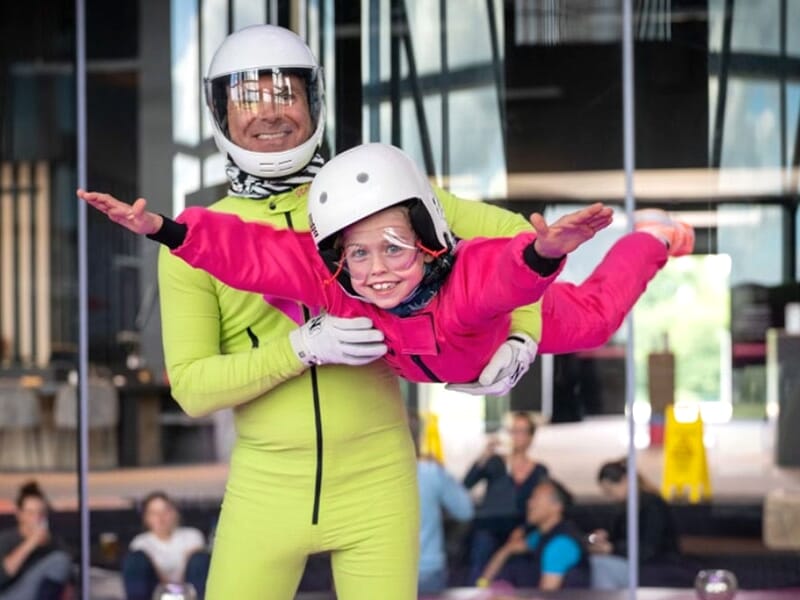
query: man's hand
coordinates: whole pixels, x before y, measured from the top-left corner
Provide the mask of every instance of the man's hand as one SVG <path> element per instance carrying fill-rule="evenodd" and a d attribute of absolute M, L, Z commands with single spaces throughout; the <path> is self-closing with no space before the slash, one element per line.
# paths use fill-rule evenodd
<path fill-rule="evenodd" d="M 579 246 L 593 237 L 599 231 L 611 224 L 613 217 L 613 209 L 605 206 L 601 203 L 596 203 L 587 207 L 560 217 L 552 225 L 548 225 L 541 214 L 533 213 L 529 219 L 537 234 L 534 246 L 537 254 L 545 258 L 559 258 L 573 251 Z"/>
<path fill-rule="evenodd" d="M 121 201 L 109 194 L 85 191 L 79 188 L 76 195 L 98 210 L 104 213 L 112 221 L 138 234 L 152 234 L 157 232 L 163 224 L 163 218 L 159 215 L 145 210 L 147 202 L 144 198 L 139 198 L 131 205 Z"/>
<path fill-rule="evenodd" d="M 500 346 L 481 373 L 477 382 L 465 384 L 447 384 L 445 389 L 476 395 L 484 395 L 499 396 L 507 394 L 516 384 L 529 368 L 536 356 L 538 344 L 526 334 L 519 332 L 512 332 L 507 340 Z"/>
<path fill-rule="evenodd" d="M 613 546 L 608 538 L 608 532 L 603 529 L 597 529 L 587 536 L 587 548 L 591 554 L 611 554 L 613 551 Z"/>
<path fill-rule="evenodd" d="M 520 526 L 514 528 L 507 539 L 507 542 L 510 543 L 510 542 L 517 543 L 521 541 L 525 541 L 525 529 Z"/>
<path fill-rule="evenodd" d="M 314 365 L 331 364 L 364 365 L 383 356 L 387 351 L 383 333 L 373 327 L 371 319 L 365 317 L 341 318 L 324 313 L 313 318 L 289 334 L 289 340 L 299 359 L 308 366 Z"/>

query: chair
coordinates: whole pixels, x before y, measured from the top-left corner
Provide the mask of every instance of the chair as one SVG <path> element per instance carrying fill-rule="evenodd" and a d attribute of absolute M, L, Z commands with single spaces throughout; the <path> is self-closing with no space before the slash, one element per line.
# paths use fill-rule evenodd
<path fill-rule="evenodd" d="M 96 377 L 90 377 L 88 383 L 89 468 L 115 468 L 118 464 L 117 429 L 119 422 L 119 396 L 118 391 L 111 381 Z M 57 389 L 54 406 L 54 421 L 56 430 L 57 458 L 59 468 L 74 469 L 77 461 L 77 387 L 70 383 L 64 383 Z"/>
<path fill-rule="evenodd" d="M 41 421 L 40 402 L 35 390 L 21 386 L 17 380 L 0 380 L 0 467 L 9 469 L 24 470 L 40 468 L 41 454 L 39 444 L 39 428 Z"/>

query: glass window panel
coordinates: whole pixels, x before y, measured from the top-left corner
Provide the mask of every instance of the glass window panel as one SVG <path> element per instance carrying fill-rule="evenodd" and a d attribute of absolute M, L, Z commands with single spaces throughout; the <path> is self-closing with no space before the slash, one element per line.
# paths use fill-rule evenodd
<path fill-rule="evenodd" d="M 450 93 L 450 171 L 453 180 L 452 191 L 470 198 L 502 198 L 506 196 L 506 162 L 495 87 L 483 85 L 467 90 L 454 91 Z M 467 122 L 470 126 L 456 126 Z"/>
<path fill-rule="evenodd" d="M 650 284 L 634 310 L 634 324 L 637 373 L 637 399 L 646 400 L 648 396 L 648 356 L 655 352 L 672 351 L 675 356 L 675 401 L 712 402 L 731 402 L 723 393 L 727 388 L 723 378 L 729 376 L 729 301 L 731 257 L 726 255 L 702 255 L 671 259 Z M 728 407 L 714 413 L 717 420 L 724 420 L 729 413 Z"/>
<path fill-rule="evenodd" d="M 185 207 L 185 199 L 187 194 L 200 188 L 200 162 L 198 158 L 181 153 L 176 153 L 173 160 L 173 180 L 172 209 L 174 215 L 178 215 Z"/>
<path fill-rule="evenodd" d="M 202 52 L 199 81 L 206 76 L 212 58 L 215 52 L 228 33 L 227 12 L 228 0 L 203 0 L 202 7 L 202 17 L 203 21 L 201 46 Z M 201 84 L 199 91 L 199 99 L 200 105 L 198 109 L 201 113 L 202 131 L 203 140 L 211 137 L 212 133 L 211 123 L 205 105 L 204 91 Z M 263 5 L 263 1 L 257 4 Z"/>
<path fill-rule="evenodd" d="M 226 157 L 222 153 L 217 153 L 203 160 L 203 182 L 206 187 L 222 184 L 226 184 L 228 180 L 225 173 L 225 167 L 227 163 Z"/>
<path fill-rule="evenodd" d="M 413 0 L 405 3 L 409 25 L 409 31 L 414 50 L 417 72 L 421 76 L 441 71 L 439 2 L 431 2 L 424 0 Z M 459 5 L 457 12 L 461 12 L 464 7 Z M 448 35 L 453 32 L 448 30 Z"/>
<path fill-rule="evenodd" d="M 782 262 L 781 257 L 784 251 L 783 214 L 780 207 L 751 204 L 729 204 L 725 203 L 718 206 L 717 239 L 718 252 L 731 256 L 731 286 L 746 283 L 752 283 L 770 286 L 782 283 Z"/>
<path fill-rule="evenodd" d="M 388 98 L 390 82 L 392 77 L 391 66 L 391 8 L 389 0 L 363 0 L 362 5 L 362 30 L 366 33 L 362 37 L 362 82 L 365 87 L 364 94 L 366 102 L 363 109 L 364 121 L 364 139 L 371 141 L 382 141 L 388 144 L 391 140 L 391 103 Z M 400 46 L 400 79 L 407 76 L 407 64 L 403 48 Z"/>
<path fill-rule="evenodd" d="M 755 2 L 748 0 L 738 0 L 734 3 L 731 42 L 733 52 L 751 52 L 773 54 L 778 54 L 780 49 L 779 42 L 779 0 L 762 0 Z"/>
<path fill-rule="evenodd" d="M 401 107 L 401 118 L 403 126 L 401 137 L 401 145 L 404 150 L 413 157 L 422 170 L 426 169 L 420 127 L 414 102 L 411 98 L 403 100 Z M 438 95 L 423 97 L 423 108 L 425 115 L 428 136 L 434 163 L 435 173 L 441 173 L 441 105 Z"/>
<path fill-rule="evenodd" d="M 710 74 L 708 81 L 708 136 L 709 140 L 708 151 L 710 157 L 713 149 L 715 135 L 716 117 L 716 109 L 718 100 L 719 86 L 719 77 Z"/>
<path fill-rule="evenodd" d="M 250 25 L 263 23 L 267 23 L 267 8 L 268 0 L 231 0 L 233 3 L 233 30 L 238 30 Z"/>
<path fill-rule="evenodd" d="M 487 12 L 487 2 L 479 0 L 471 0 L 457 5 L 450 4 L 447 15 L 448 59 L 450 68 L 455 69 L 470 66 L 491 66 L 492 54 L 490 23 Z M 496 3 L 494 3 L 495 15 L 495 23 L 503 21 L 503 11 L 498 12 Z M 502 37 L 498 43 L 502 47 Z"/>
<path fill-rule="evenodd" d="M 797 243 L 795 249 L 795 280 L 800 281 L 800 243 Z M 800 219 L 795 215 L 795 240 L 800 240 Z"/>
<path fill-rule="evenodd" d="M 800 57 L 800 0 L 786 0 L 787 6 L 786 29 L 787 27 L 787 54 L 796 57 Z"/>
<path fill-rule="evenodd" d="M 337 154 L 336 137 L 337 121 L 335 117 L 336 113 L 336 88 L 337 82 L 334 74 L 336 61 L 335 44 L 335 26 L 333 17 L 335 13 L 333 0 L 324 0 L 323 13 L 326 19 L 322 25 L 322 45 L 316 56 L 319 62 L 325 69 L 330 69 L 329 76 L 325 78 L 325 95 L 327 115 L 332 115 L 330 119 L 326 118 L 325 135 L 330 150 L 333 154 Z"/>
<path fill-rule="evenodd" d="M 724 23 L 724 8 L 726 0 L 708 0 L 708 30 L 709 52 L 720 52 L 722 47 L 722 43 Z"/>
<path fill-rule="evenodd" d="M 384 141 L 388 142 L 390 137 L 389 134 L 391 130 L 392 117 L 391 116 L 392 110 L 390 102 L 387 101 L 380 104 L 380 110 L 379 119 L 380 127 L 380 137 L 375 141 Z"/>
<path fill-rule="evenodd" d="M 194 146 L 200 142 L 200 78 L 198 27 L 198 11 L 197 0 L 172 0 L 172 25 L 171 32 L 172 54 L 171 59 L 173 138 L 175 142 Z"/>
<path fill-rule="evenodd" d="M 721 161 L 722 167 L 776 167 L 781 165 L 780 148 L 780 125 L 779 106 L 780 88 L 777 83 L 766 81 L 759 81 L 731 78 L 728 83 L 725 113 L 725 125 Z"/>
<path fill-rule="evenodd" d="M 786 84 L 785 93 L 787 114 L 785 128 L 786 150 L 787 154 L 786 159 L 786 164 L 791 165 L 794 158 L 795 147 L 800 149 L 800 141 L 797 136 L 800 136 L 800 84 L 796 83 L 792 84 Z M 797 186 L 800 175 L 796 174 L 794 180 L 795 186 L 786 191 L 790 193 L 799 191 Z"/>

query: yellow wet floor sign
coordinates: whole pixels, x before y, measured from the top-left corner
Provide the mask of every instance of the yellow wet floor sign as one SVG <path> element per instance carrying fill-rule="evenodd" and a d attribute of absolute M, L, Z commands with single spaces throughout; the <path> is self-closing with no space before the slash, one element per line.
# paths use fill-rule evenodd
<path fill-rule="evenodd" d="M 664 441 L 664 464 L 661 493 L 664 499 L 685 498 L 694 503 L 711 498 L 712 492 L 703 438 L 703 425 L 699 409 L 696 413 L 695 418 L 689 421 L 677 420 L 673 405 L 666 406 Z"/>
<path fill-rule="evenodd" d="M 427 413 L 424 418 L 425 424 L 420 445 L 420 454 L 434 459 L 443 464 L 443 452 L 441 439 L 438 426 L 438 416 L 433 413 Z"/>

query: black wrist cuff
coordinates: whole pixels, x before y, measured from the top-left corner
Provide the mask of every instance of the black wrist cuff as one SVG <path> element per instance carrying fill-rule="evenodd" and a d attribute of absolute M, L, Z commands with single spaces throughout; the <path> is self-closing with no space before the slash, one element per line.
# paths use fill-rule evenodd
<path fill-rule="evenodd" d="M 183 244 L 188 233 L 188 229 L 187 225 L 175 221 L 167 217 L 162 214 L 163 222 L 162 227 L 156 232 L 145 237 L 158 242 L 167 246 L 171 249 L 175 249 Z"/>
<path fill-rule="evenodd" d="M 563 260 L 564 256 L 556 258 L 549 258 L 540 256 L 536 251 L 534 243 L 530 243 L 523 251 L 523 260 L 530 268 L 538 274 L 544 277 L 550 276 L 557 271 Z"/>

